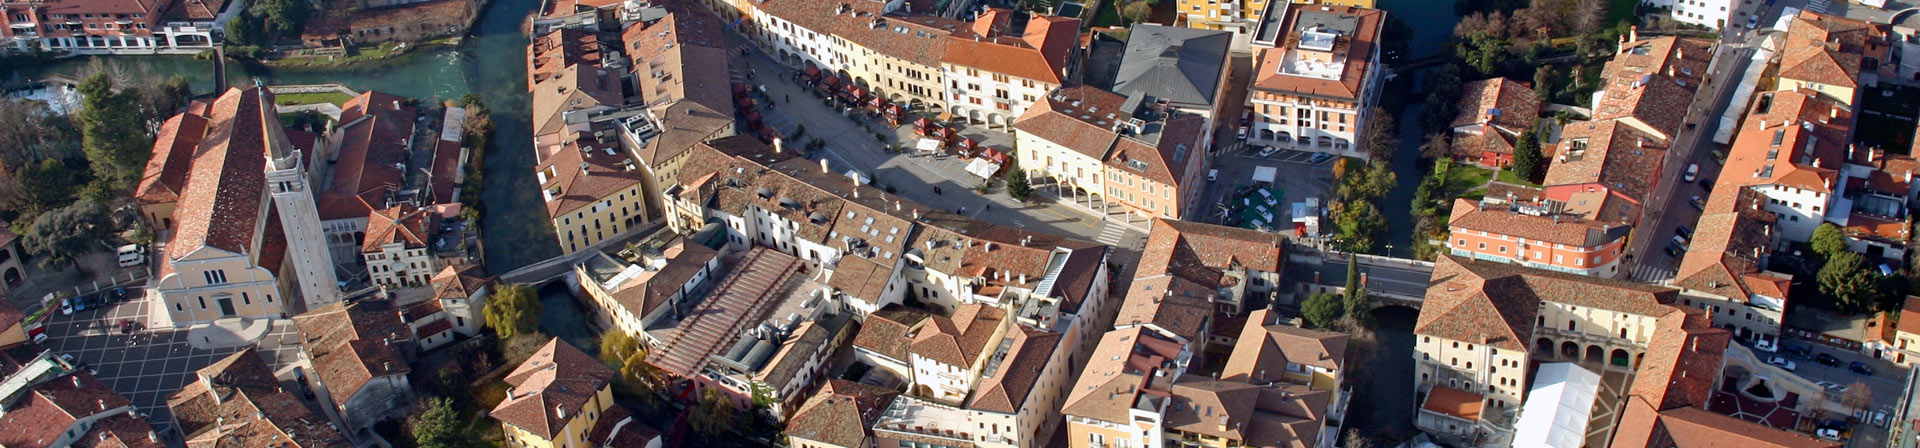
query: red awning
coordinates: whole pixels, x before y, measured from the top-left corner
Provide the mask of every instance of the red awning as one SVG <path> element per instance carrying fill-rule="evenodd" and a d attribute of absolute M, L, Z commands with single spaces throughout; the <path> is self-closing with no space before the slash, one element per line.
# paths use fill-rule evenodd
<path fill-rule="evenodd" d="M 976 148 L 977 142 L 970 138 L 962 139 L 959 143 L 959 147 L 969 152 Z"/>
<path fill-rule="evenodd" d="M 746 112 L 745 117 L 748 121 L 753 122 L 757 122 L 761 121 L 761 117 L 757 110 L 750 110 Z"/>
<path fill-rule="evenodd" d="M 839 80 L 837 77 L 826 77 L 823 82 L 829 86 L 838 84 Z"/>
<path fill-rule="evenodd" d="M 990 147 L 981 150 L 980 157 L 987 159 L 997 164 L 1005 164 L 1007 161 L 1007 155 Z"/>
<path fill-rule="evenodd" d="M 883 108 L 886 104 L 886 100 L 883 98 L 875 96 L 870 103 L 870 107 L 879 108 Z"/>
<path fill-rule="evenodd" d="M 748 87 L 743 84 L 739 84 L 735 83 L 737 84 L 732 84 L 733 93 L 740 94 L 748 92 Z"/>
<path fill-rule="evenodd" d="M 924 130 L 930 125 L 930 120 L 925 117 L 921 117 L 916 119 L 913 123 L 915 127 Z"/>
<path fill-rule="evenodd" d="M 866 92 L 863 88 L 849 86 L 849 92 L 854 98 L 860 98 L 865 96 Z"/>
<path fill-rule="evenodd" d="M 805 76 L 812 77 L 817 77 L 821 74 L 818 68 L 810 67 L 804 70 Z"/>

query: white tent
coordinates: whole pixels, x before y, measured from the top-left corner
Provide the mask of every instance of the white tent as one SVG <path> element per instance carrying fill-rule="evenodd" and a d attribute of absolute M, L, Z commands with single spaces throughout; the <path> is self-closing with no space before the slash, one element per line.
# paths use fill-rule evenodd
<path fill-rule="evenodd" d="M 1256 168 L 1252 177 L 1252 181 L 1272 183 L 1275 181 L 1277 173 L 1277 169 L 1273 167 L 1261 166 Z"/>
<path fill-rule="evenodd" d="M 1540 366 L 1535 374 L 1534 383 L 1522 408 L 1511 446 L 1515 448 L 1578 448 L 1584 445 L 1587 427 L 1599 385 L 1600 376 L 1573 363 L 1548 363 Z"/>

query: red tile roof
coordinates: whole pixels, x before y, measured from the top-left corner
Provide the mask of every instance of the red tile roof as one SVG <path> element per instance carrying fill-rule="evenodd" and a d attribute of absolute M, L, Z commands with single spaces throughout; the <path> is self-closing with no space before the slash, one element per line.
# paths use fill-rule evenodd
<path fill-rule="evenodd" d="M 1053 394 L 1057 391 L 1036 388 L 1041 375 L 1061 344 L 1062 334 L 1031 329 L 1023 326 L 1015 326 L 1006 336 L 1014 340 L 996 372 L 984 372 L 982 380 L 967 405 L 968 409 L 1005 414 L 1016 414 L 1021 412 L 1029 399 L 1036 393 Z M 1041 412 L 1053 412 L 1053 409 L 1045 409 Z"/>
<path fill-rule="evenodd" d="M 1132 111 L 1121 111 L 1125 97 L 1094 87 L 1085 85 L 1060 88 L 1038 101 L 1013 123 L 1014 128 L 1025 134 L 1034 136 L 1097 160 L 1104 160 L 1119 135 L 1112 129 L 1132 117 Z"/>
<path fill-rule="evenodd" d="M 1301 14 L 1308 11 L 1318 14 L 1329 14 L 1356 19 L 1352 36 L 1341 36 L 1334 50 L 1336 58 L 1345 58 L 1337 79 L 1327 79 L 1284 74 L 1281 67 L 1288 52 L 1298 50 L 1290 47 L 1299 39 L 1290 32 L 1282 39 L 1288 42 L 1288 46 L 1264 49 L 1258 52 L 1257 75 L 1253 82 L 1253 90 L 1307 95 L 1355 101 L 1359 101 L 1366 88 L 1363 84 L 1371 67 L 1371 56 L 1381 35 L 1382 24 L 1386 15 L 1383 11 L 1345 6 L 1322 6 L 1315 8 L 1288 7 L 1282 30 L 1300 30 L 1317 25 L 1312 23 L 1302 23 Z"/>
<path fill-rule="evenodd" d="M 1524 213 L 1508 205 L 1480 203 L 1465 199 L 1456 199 L 1448 224 L 1454 231 L 1481 232 L 1490 235 L 1502 235 L 1582 248 L 1595 248 L 1626 237 L 1629 227 L 1624 225 L 1594 221 L 1579 217 L 1561 214 L 1537 215 Z"/>
<path fill-rule="evenodd" d="M 403 205 L 373 212 L 369 215 L 362 249 L 362 253 L 376 253 L 384 250 L 383 246 L 390 244 L 401 244 L 404 249 L 424 249 L 430 236 L 428 232 L 428 210 L 404 204 Z"/>
<path fill-rule="evenodd" d="M 1762 209 L 1767 200 L 1763 194 L 1746 188 L 1724 188 L 1714 191 L 1707 201 L 1706 208 L 1697 223 L 1691 247 L 1686 253 L 1677 270 L 1674 285 L 1726 297 L 1737 302 L 1746 302 L 1753 293 L 1786 300 L 1784 289 L 1773 285 L 1779 281 L 1790 281 L 1792 276 L 1760 272 L 1772 250 L 1775 215 Z"/>
<path fill-rule="evenodd" d="M 1061 414 L 1123 424 L 1130 422 L 1129 412 L 1139 395 L 1147 393 L 1164 396 L 1170 391 L 1174 377 L 1169 371 L 1185 366 L 1177 366 L 1187 351 L 1183 344 L 1145 327 L 1136 326 L 1107 332 L 1102 337 L 1069 391 L 1061 409 Z"/>
<path fill-rule="evenodd" d="M 1449 387 L 1436 385 L 1429 391 L 1427 399 L 1422 406 L 1422 410 L 1451 416 L 1471 421 L 1479 421 L 1483 404 L 1483 395 Z"/>
<path fill-rule="evenodd" d="M 916 334 L 928 317 L 924 312 L 890 305 L 868 317 L 851 343 L 854 347 L 863 348 L 903 363 L 910 361 L 909 348 Z M 1915 318 L 1916 325 L 1920 325 L 1920 318 Z M 1920 307 L 1915 307 L 1915 311 L 1920 311 Z"/>
<path fill-rule="evenodd" d="M 1859 86 L 1862 72 L 1868 59 L 1877 60 L 1876 64 L 1889 63 L 1888 26 L 1839 16 L 1821 14 L 1810 11 L 1803 11 L 1789 23 L 1780 58 L 1779 75 L 1782 79 L 1800 80 L 1850 88 Z M 1853 98 L 1842 98 L 1838 100 L 1851 102 Z"/>
<path fill-rule="evenodd" d="M 1488 123 L 1503 131 L 1517 135 L 1533 125 L 1539 114 L 1540 100 L 1530 86 L 1505 78 L 1496 77 L 1468 82 L 1460 87 L 1462 93 L 1456 104 L 1458 114 L 1451 125 L 1456 127 Z"/>
<path fill-rule="evenodd" d="M 536 171 L 547 173 L 546 182 L 538 187 L 553 197 L 544 202 L 549 217 L 557 219 L 639 185 L 647 176 L 627 152 L 621 151 L 618 143 L 604 144 L 588 135 L 556 147 L 551 153 L 543 155 L 536 166 Z M 548 193 L 557 190 L 558 194 Z"/>
<path fill-rule="evenodd" d="M 0 333 L 8 330 L 21 323 L 26 315 L 20 309 L 12 305 L 10 301 L 0 300 Z"/>
<path fill-rule="evenodd" d="M 1695 407 L 1682 407 L 1664 410 L 1658 410 L 1639 397 L 1630 397 L 1624 407 L 1617 431 L 1610 446 L 1614 448 L 1839 448 L 1845 444 L 1819 440 L 1800 433 L 1774 428 L 1737 418 L 1717 414 Z"/>
<path fill-rule="evenodd" d="M 681 322 L 679 331 L 657 349 L 649 352 L 647 362 L 678 378 L 691 378 L 700 373 L 714 355 L 750 327 L 762 321 L 771 306 L 781 297 L 791 292 L 795 278 L 802 266 L 800 258 L 763 247 L 755 247 L 746 254 L 734 270 L 715 287 L 707 298 L 687 313 L 689 317 Z"/>
<path fill-rule="evenodd" d="M 608 387 L 616 373 L 597 360 L 558 338 L 554 338 L 545 346 L 508 374 L 503 379 L 510 387 L 506 398 L 493 408 L 489 415 L 495 419 L 551 441 L 570 422 L 581 415 L 586 407 L 599 391 Z"/>
<path fill-rule="evenodd" d="M 356 196 L 370 207 L 385 207 L 389 195 L 403 188 L 405 174 L 402 167 L 408 162 L 407 150 L 414 128 L 416 110 L 401 97 L 376 91 L 369 91 L 343 104 L 338 133 L 340 137 L 339 148 L 328 184 L 322 193 L 322 220 L 365 218 L 365 213 L 350 205 L 353 200 L 345 197 Z"/>
<path fill-rule="evenodd" d="M 206 131 L 208 121 L 205 117 L 187 112 L 171 117 L 163 124 L 153 145 L 152 154 L 148 161 L 142 179 L 135 189 L 134 198 L 144 204 L 167 203 L 177 201 L 185 186 L 189 172 L 202 138 Z"/>
<path fill-rule="evenodd" d="M 1720 182 L 1728 186 L 1779 185 L 1828 193 L 1835 191 L 1839 171 L 1847 161 L 1850 130 L 1854 115 L 1847 107 L 1810 90 L 1762 92 L 1755 102 L 1728 151 Z"/>
<path fill-rule="evenodd" d="M 313 371 L 332 396 L 334 403 L 346 403 L 373 379 L 395 375 L 405 375 L 410 371 L 408 360 L 413 340 L 412 330 L 401 321 L 399 312 L 390 300 L 362 300 L 330 304 L 293 318 L 304 340 L 304 349 L 313 361 Z"/>
<path fill-rule="evenodd" d="M 899 392 L 890 389 L 839 379 L 830 379 L 822 389 L 806 401 L 788 421 L 784 432 L 788 437 L 808 440 L 839 447 L 864 447 L 872 437 L 871 428 Z"/>
<path fill-rule="evenodd" d="M 994 335 L 1007 316 L 1005 310 L 996 306 L 973 303 L 959 306 L 951 317 L 939 316 L 931 317 L 915 338 L 910 347 L 911 354 L 949 365 L 970 366 L 982 356 L 986 354 Z"/>
<path fill-rule="evenodd" d="M 1307 329 L 1281 323 L 1270 309 L 1258 309 L 1247 315 L 1247 323 L 1240 332 L 1221 374 L 1221 379 L 1257 382 L 1271 381 L 1285 374 L 1288 364 L 1297 364 L 1337 371 L 1343 367 L 1348 336 L 1342 333 Z"/>
<path fill-rule="evenodd" d="M 1562 142 L 1543 182 L 1546 186 L 1577 185 L 1594 185 L 1638 203 L 1644 202 L 1658 183 L 1659 172 L 1668 149 L 1663 139 L 1617 120 L 1603 120 L 1573 123 L 1564 128 Z"/>
<path fill-rule="evenodd" d="M 1667 36 L 1622 43 L 1619 52 L 1603 67 L 1602 78 L 1607 82 L 1594 109 L 1594 121 L 1621 119 L 1663 140 L 1673 138 L 1679 131 L 1693 93 L 1705 81 L 1706 69 L 1712 57 L 1714 42 L 1705 39 L 1685 38 Z"/>
<path fill-rule="evenodd" d="M 176 221 L 176 233 L 167 250 L 168 259 L 176 259 L 204 247 L 211 247 L 238 254 L 252 252 L 251 246 L 266 200 L 264 168 L 273 134 L 282 131 L 276 126 L 268 126 L 277 121 L 271 95 L 258 87 L 243 89 L 230 89 L 213 104 L 208 134 L 204 139 L 174 214 Z"/>
<path fill-rule="evenodd" d="M 1674 307 L 1671 312 L 1659 317 L 1628 393 L 1641 398 L 1661 409 L 1689 406 L 1704 407 L 1711 396 L 1713 386 L 1718 377 L 1731 336 L 1728 330 L 1713 327 L 1710 316 L 1702 309 L 1691 307 Z"/>
<path fill-rule="evenodd" d="M 1677 290 L 1656 286 L 1584 276 L 1521 266 L 1441 255 L 1436 262 L 1431 284 L 1414 331 L 1420 334 L 1514 350 L 1526 350 L 1541 302 L 1551 302 L 1646 316 L 1663 316 L 1671 312 Z"/>
<path fill-rule="evenodd" d="M 947 49 L 939 60 L 943 63 L 1059 85 L 1068 62 L 1067 55 L 1078 42 L 1079 20 L 1055 16 L 1035 16 L 1028 23 L 1023 36 L 983 35 L 972 29 L 957 30 L 948 40 Z"/>
<path fill-rule="evenodd" d="M 133 405 L 130 401 L 111 390 L 107 385 L 85 372 L 76 371 L 30 386 L 0 419 L 0 445 L 11 447 L 50 447 L 79 421 L 108 411 Z"/>

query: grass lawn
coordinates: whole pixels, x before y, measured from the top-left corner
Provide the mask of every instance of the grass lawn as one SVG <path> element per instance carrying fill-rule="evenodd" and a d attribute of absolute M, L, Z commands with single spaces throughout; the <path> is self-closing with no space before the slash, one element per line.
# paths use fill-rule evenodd
<path fill-rule="evenodd" d="M 318 67 L 347 65 L 355 63 L 382 59 L 394 54 L 400 50 L 400 43 L 394 42 L 389 42 L 374 46 L 361 46 L 350 48 L 347 56 L 342 57 L 324 56 L 293 56 L 265 62 L 269 65 L 281 67 Z M 419 45 L 432 45 L 437 44 L 441 41 L 431 41 Z"/>
<path fill-rule="evenodd" d="M 1508 183 L 1536 187 L 1540 187 L 1540 185 L 1519 177 L 1512 171 L 1503 169 L 1498 172 L 1497 180 Z"/>
<path fill-rule="evenodd" d="M 281 105 L 290 105 L 324 103 L 330 103 L 337 106 L 342 105 L 354 97 L 343 93 L 335 92 L 326 92 L 324 93 L 300 93 L 278 94 L 275 95 L 276 102 Z"/>
<path fill-rule="evenodd" d="M 1485 168 L 1468 164 L 1454 164 L 1449 167 L 1444 185 L 1445 189 L 1451 196 L 1476 200 L 1482 198 L 1486 192 L 1486 187 L 1493 175 L 1493 171 Z"/>

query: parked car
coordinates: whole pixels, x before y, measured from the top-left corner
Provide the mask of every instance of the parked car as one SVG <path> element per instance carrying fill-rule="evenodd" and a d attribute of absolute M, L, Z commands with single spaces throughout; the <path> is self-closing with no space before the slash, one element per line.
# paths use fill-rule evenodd
<path fill-rule="evenodd" d="M 1695 195 L 1690 198 L 1689 204 L 1700 211 L 1704 211 L 1704 201 L 1697 195 Z"/>
<path fill-rule="evenodd" d="M 118 260 L 119 267 L 129 267 L 136 266 L 146 263 L 147 251 L 144 246 L 130 244 L 117 248 Z"/>
<path fill-rule="evenodd" d="M 1690 164 L 1685 173 L 1683 179 L 1688 182 L 1693 182 L 1697 180 L 1698 176 L 1699 168 L 1698 164 Z"/>
<path fill-rule="evenodd" d="M 1684 225 L 1676 226 L 1675 234 L 1690 239 L 1693 234 L 1693 230 Z"/>
<path fill-rule="evenodd" d="M 1218 169 L 1210 169 L 1206 179 L 1208 182 L 1212 182 L 1216 180 L 1218 175 Z"/>
<path fill-rule="evenodd" d="M 1682 256 L 1685 249 L 1669 241 L 1669 244 L 1665 246 L 1665 251 L 1669 256 L 1677 258 Z"/>
<path fill-rule="evenodd" d="M 61 300 L 60 311 L 62 315 L 71 315 L 74 311 L 73 298 L 69 298 Z"/>
<path fill-rule="evenodd" d="M 1274 154 L 1277 153 L 1278 149 L 1277 147 L 1266 147 L 1260 151 L 1258 155 L 1259 157 L 1264 158 L 1269 157 Z"/>
<path fill-rule="evenodd" d="M 1823 365 L 1831 367 L 1836 367 L 1840 366 L 1840 361 L 1835 357 L 1826 353 L 1820 353 L 1812 357 L 1816 362 Z"/>
<path fill-rule="evenodd" d="M 1240 118 L 1240 124 L 1244 126 L 1250 125 L 1253 115 L 1253 110 L 1249 108 L 1244 110 Z"/>
<path fill-rule="evenodd" d="M 1680 247 L 1684 250 L 1687 246 L 1688 242 L 1687 238 L 1681 235 L 1676 234 L 1672 236 L 1672 243 Z"/>
<path fill-rule="evenodd" d="M 1821 428 L 1816 431 L 1817 436 L 1823 439 L 1831 441 L 1837 441 L 1841 440 L 1840 431 L 1833 428 Z"/>
<path fill-rule="evenodd" d="M 1703 178 L 1699 181 L 1702 188 L 1710 192 L 1714 186 L 1714 179 L 1710 178 Z"/>
<path fill-rule="evenodd" d="M 1237 131 L 1236 139 L 1243 141 L 1247 139 L 1249 130 L 1249 126 L 1240 126 Z"/>
<path fill-rule="evenodd" d="M 1762 352 L 1773 353 L 1778 351 L 1778 347 L 1775 342 L 1767 340 L 1759 340 L 1754 343 L 1754 348 Z"/>
<path fill-rule="evenodd" d="M 1775 355 L 1767 358 L 1766 363 L 1769 364 L 1774 365 L 1788 371 L 1795 371 L 1797 367 L 1793 361 L 1789 360 L 1782 356 Z"/>
<path fill-rule="evenodd" d="M 1789 356 L 1801 359 L 1810 359 L 1812 355 L 1811 349 L 1807 347 L 1795 345 L 1796 346 L 1787 346 L 1785 350 Z"/>
<path fill-rule="evenodd" d="M 1864 363 L 1857 361 L 1849 363 L 1848 370 L 1854 373 L 1869 376 L 1874 375 L 1874 369 Z"/>
<path fill-rule="evenodd" d="M 1324 153 L 1316 153 L 1307 160 L 1311 164 L 1318 164 L 1324 162 L 1333 158 L 1332 154 Z"/>
<path fill-rule="evenodd" d="M 1887 413 L 1880 411 L 1872 411 L 1870 420 L 1873 425 L 1881 427 L 1885 427 L 1887 422 Z"/>

